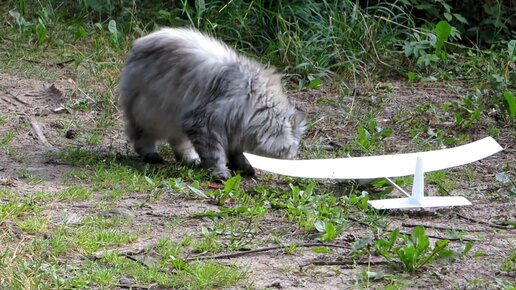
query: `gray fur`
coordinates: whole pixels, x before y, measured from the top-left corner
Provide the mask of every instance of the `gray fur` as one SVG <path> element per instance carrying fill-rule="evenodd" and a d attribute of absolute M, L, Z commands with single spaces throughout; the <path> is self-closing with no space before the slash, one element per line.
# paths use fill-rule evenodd
<path fill-rule="evenodd" d="M 280 77 L 274 70 L 238 54 L 223 43 L 192 29 L 178 28 L 166 28 L 136 40 L 121 76 L 120 90 L 122 106 L 127 120 L 126 133 L 133 142 L 136 152 L 149 162 L 162 162 L 157 149 L 157 141 L 167 140 L 173 149 L 177 159 L 186 163 L 201 164 L 218 179 L 230 178 L 230 170 L 240 170 L 249 175 L 253 175 L 254 171 L 241 152 L 245 152 L 279 158 L 292 158 L 296 155 L 300 141 L 305 129 L 306 119 L 305 114 L 296 109 L 282 92 Z"/>

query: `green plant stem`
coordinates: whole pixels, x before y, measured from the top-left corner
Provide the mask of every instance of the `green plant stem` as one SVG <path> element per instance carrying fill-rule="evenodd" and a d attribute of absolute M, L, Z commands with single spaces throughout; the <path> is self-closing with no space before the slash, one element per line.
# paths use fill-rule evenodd
<path fill-rule="evenodd" d="M 416 264 L 416 269 L 426 264 L 436 255 L 442 250 L 447 247 L 448 243 L 449 242 L 443 242 L 442 244 L 440 243 L 436 244 L 436 245 L 430 255 L 429 255 L 423 260 Z"/>

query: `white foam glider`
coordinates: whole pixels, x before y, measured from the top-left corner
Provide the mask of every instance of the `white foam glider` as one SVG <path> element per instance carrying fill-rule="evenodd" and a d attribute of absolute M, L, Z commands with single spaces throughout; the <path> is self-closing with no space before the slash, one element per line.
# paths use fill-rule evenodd
<path fill-rule="evenodd" d="M 405 198 L 378 200 L 368 201 L 374 208 L 382 209 L 431 207 L 472 205 L 466 198 L 454 196 L 440 197 L 424 197 L 424 173 L 458 166 L 477 161 L 503 150 L 501 146 L 490 136 L 475 142 L 453 148 L 432 151 L 402 154 L 346 158 L 301 160 L 286 160 L 269 158 L 246 153 L 244 155 L 253 167 L 259 169 L 283 175 L 306 178 L 335 179 L 368 179 L 385 178 L 391 182 L 387 177 L 393 177 L 414 175 L 414 181 L 411 195 Z M 394 184 L 397 189 L 403 190 Z"/>

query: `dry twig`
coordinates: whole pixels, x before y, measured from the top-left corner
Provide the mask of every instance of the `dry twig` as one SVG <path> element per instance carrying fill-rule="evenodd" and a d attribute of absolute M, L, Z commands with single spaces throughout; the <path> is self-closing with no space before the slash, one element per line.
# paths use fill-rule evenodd
<path fill-rule="evenodd" d="M 38 121 L 34 118 L 33 117 L 29 117 L 29 120 L 32 128 L 36 135 L 36 136 L 43 144 L 44 145 L 49 148 L 53 148 L 53 147 L 47 140 Z"/>
<path fill-rule="evenodd" d="M 10 95 L 17 101 L 24 105 L 30 105 L 29 103 L 19 98 L 19 97 L 8 92 L 9 96 Z"/>
<path fill-rule="evenodd" d="M 422 226 L 426 228 L 430 228 L 440 230 L 460 231 L 464 231 L 471 232 L 469 231 L 480 232 L 484 231 L 486 230 L 478 229 L 468 229 L 453 227 L 455 228 L 440 226 L 432 225 L 418 224 L 406 223 L 402 223 L 403 228 L 404 227 L 408 227 L 413 228 L 413 227 Z"/>
<path fill-rule="evenodd" d="M 123 256 L 131 256 L 140 254 L 151 249 L 156 245 L 156 241 L 151 239 L 150 240 L 144 241 L 135 246 L 125 247 L 121 248 L 113 249 L 98 251 L 92 254 L 92 255 L 95 259 L 99 259 L 105 256 L 115 252 Z"/>
<path fill-rule="evenodd" d="M 512 227 L 504 226 L 495 224 L 488 222 L 474 219 L 470 217 L 465 216 L 459 213 L 456 213 L 457 216 L 466 220 L 477 223 L 486 225 L 492 227 L 500 229 L 506 229 L 504 230 L 515 229 Z"/>
<path fill-rule="evenodd" d="M 346 268 L 351 268 L 356 265 L 385 265 L 389 263 L 386 261 L 364 261 L 342 260 L 338 260 L 336 261 L 313 261 L 303 265 L 300 265 L 300 268 L 304 268 L 304 267 L 312 265 L 317 266 L 346 266 Z"/>
<path fill-rule="evenodd" d="M 439 239 L 439 240 L 458 241 L 478 241 L 478 239 L 462 238 L 457 238 L 449 237 L 451 238 L 443 237 L 429 234 L 425 234 L 430 238 Z M 373 226 L 369 224 L 350 217 L 348 219 L 352 221 L 368 227 L 369 227 Z M 411 233 L 410 232 L 402 231 L 400 229 L 400 233 L 407 235 L 411 235 Z M 394 230 L 390 230 L 383 227 L 380 227 L 383 231 L 391 232 Z"/>
<path fill-rule="evenodd" d="M 291 246 L 289 245 L 285 246 L 278 246 L 261 248 L 253 250 L 228 254 L 215 255 L 209 256 L 202 256 L 186 258 L 185 261 L 203 260 L 212 259 L 226 259 L 239 257 L 247 255 L 250 255 L 263 252 L 289 248 Z M 328 247 L 348 249 L 350 248 L 347 246 L 333 244 L 315 243 L 308 243 L 304 244 L 296 244 L 295 247 Z"/>
<path fill-rule="evenodd" d="M 139 289 L 157 289 L 159 285 L 160 284 L 154 283 L 149 285 L 131 284 L 120 284 L 116 285 L 116 287 L 124 289 L 130 289 L 134 290 Z"/>
<path fill-rule="evenodd" d="M 130 260 L 134 261 L 143 266 L 146 268 L 150 268 L 149 267 L 147 264 L 140 260 L 128 254 L 122 254 L 119 256 L 122 256 Z"/>

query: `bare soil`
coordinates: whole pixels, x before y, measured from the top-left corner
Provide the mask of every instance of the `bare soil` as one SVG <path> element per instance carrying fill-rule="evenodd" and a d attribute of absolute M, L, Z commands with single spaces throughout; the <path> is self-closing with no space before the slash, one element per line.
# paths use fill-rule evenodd
<path fill-rule="evenodd" d="M 516 177 L 514 170 L 516 153 L 514 129 L 487 117 L 467 133 L 471 141 L 486 136 L 490 124 L 496 125 L 501 131 L 496 140 L 504 147 L 503 151 L 483 161 L 451 170 L 461 177 L 458 187 L 450 194 L 466 196 L 474 203 L 470 207 L 403 211 L 393 211 L 385 213 L 392 222 L 391 229 L 399 228 L 408 233 L 414 225 L 426 225 L 428 233 L 436 237 L 446 237 L 448 230 L 457 229 L 463 231 L 463 238 L 476 241 L 467 258 L 454 263 L 429 265 L 414 274 L 392 276 L 410 289 L 421 288 L 448 289 L 499 288 L 498 280 L 516 282 L 516 273 L 503 271 L 500 266 L 516 249 L 516 229 L 507 226 L 507 221 L 516 219 L 514 197 L 496 181 L 495 174 L 504 172 L 515 181 Z M 55 192 L 66 188 L 66 173 L 78 167 L 64 163 L 48 152 L 58 152 L 74 147 L 126 158 L 136 158 L 124 136 L 121 115 L 116 116 L 117 123 L 109 129 L 104 129 L 100 145 L 86 145 L 84 139 L 86 134 L 95 130 L 95 121 L 100 113 L 92 109 L 88 111 L 76 110 L 67 111 L 59 108 L 87 96 L 70 80 L 49 82 L 0 74 L 0 116 L 8 117 L 6 123 L 0 126 L 0 137 L 10 132 L 16 132 L 11 146 L 16 151 L 9 154 L 4 150 L 0 152 L 0 188 L 28 196 L 39 191 Z M 271 288 L 292 289 L 344 289 L 356 287 L 384 287 L 386 280 L 366 286 L 357 283 L 357 278 L 364 269 L 373 272 L 382 271 L 389 275 L 400 273 L 382 263 L 378 256 L 357 265 L 347 265 L 334 257 L 349 253 L 352 242 L 371 234 L 369 228 L 351 221 L 342 236 L 332 243 L 345 248 L 332 248 L 335 254 L 316 254 L 308 247 L 300 247 L 291 254 L 279 249 L 218 261 L 225 264 L 236 264 L 248 270 L 248 279 L 234 289 L 249 285 L 257 289 Z M 396 126 L 393 117 L 400 110 L 412 112 L 418 104 L 431 103 L 440 108 L 442 104 L 459 98 L 447 84 L 438 83 L 409 85 L 393 81 L 385 83 L 392 86 L 387 93 L 380 93 L 375 96 L 358 94 L 354 97 L 342 100 L 349 111 L 345 112 L 333 105 L 339 101 L 337 95 L 323 90 L 292 94 L 295 101 L 308 112 L 315 125 L 308 133 L 304 143 L 304 147 L 351 143 L 356 133 L 356 122 L 353 116 L 367 113 L 369 106 L 381 107 L 381 113 L 377 121 L 382 127 Z M 137 206 L 148 198 L 144 193 L 127 196 L 107 210 L 98 207 L 99 199 L 96 194 L 92 200 L 81 202 L 56 202 L 44 208 L 44 212 L 56 225 L 66 219 L 102 213 L 106 215 L 131 217 L 140 239 L 126 247 L 137 259 L 153 261 L 153 252 L 137 253 L 138 248 L 151 247 L 161 236 L 179 240 L 186 234 L 198 234 L 207 221 L 190 217 L 195 213 L 218 208 L 205 201 L 178 194 L 165 196 L 145 207 Z M 315 243 L 313 235 L 298 230 L 295 225 L 282 218 L 279 212 L 272 212 L 261 222 L 260 231 L 252 240 L 253 249 L 278 245 L 271 233 L 282 233 L 281 240 L 283 244 L 296 243 Z M 400 130 L 384 141 L 384 152 L 412 152 L 417 150 L 408 131 Z M 19 176 L 24 169 L 39 178 L 39 183 Z M 38 124 L 49 143 L 45 145 L 34 129 Z M 71 253 L 69 259 L 79 263 L 89 258 Z M 436 127 L 450 127 L 454 124 L 431 120 Z M 475 173 L 476 178 L 469 179 L 462 173 L 467 169 Z M 314 262 L 339 262 L 343 265 L 313 265 Z M 75 131 L 78 136 L 70 140 L 65 136 L 69 130 Z M 255 178 L 261 182 L 266 174 L 260 171 Z M 452 247 L 457 248 L 463 242 L 451 241 Z M 436 188 L 429 187 L 429 194 L 436 194 Z M 175 226 L 169 226 L 172 221 L 181 221 Z M 3 223 L 15 229 L 16 225 Z"/>

